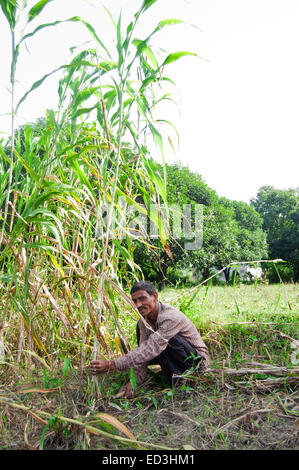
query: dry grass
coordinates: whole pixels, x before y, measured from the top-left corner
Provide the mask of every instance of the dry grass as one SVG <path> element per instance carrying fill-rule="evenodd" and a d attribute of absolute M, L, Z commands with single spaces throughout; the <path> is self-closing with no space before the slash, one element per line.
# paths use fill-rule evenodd
<path fill-rule="evenodd" d="M 299 449 L 298 418 L 299 405 L 296 384 L 292 383 L 273 386 L 257 387 L 259 379 L 247 377 L 243 380 L 206 374 L 199 379 L 183 383 L 174 389 L 159 383 L 155 377 L 149 377 L 138 397 L 132 400 L 114 399 L 112 389 L 120 384 L 120 374 L 114 374 L 112 378 L 100 378 L 101 397 L 95 398 L 89 394 L 90 379 L 87 374 L 71 373 L 62 386 L 49 390 L 41 389 L 41 379 L 34 383 L 24 383 L 20 386 L 15 380 L 17 376 L 9 376 L 14 383 L 2 384 L 0 396 L 0 400 L 5 398 L 10 404 L 1 402 L 1 436 L 0 440 L 2 449 L 25 449 L 38 448 L 42 443 L 42 449 L 83 449 L 90 450 L 103 449 L 116 450 L 132 448 L 163 449 L 182 449 L 187 444 L 197 450 L 228 449 L 261 449 L 274 450 Z M 105 413 L 114 418 L 115 422 L 95 421 L 98 413 Z M 86 422 L 107 433 L 111 436 L 97 435 L 87 427 Z M 47 429 L 48 416 L 60 416 L 60 420 Z M 131 445 L 128 431 L 132 434 Z"/>
<path fill-rule="evenodd" d="M 71 362 L 57 358 L 53 368 L 47 367 L 33 356 L 23 354 L 20 364 L 12 362 L 1 365 L 0 408 L 0 449 L 29 449 L 33 448 L 94 450 L 99 449 L 181 449 L 188 445 L 197 450 L 242 449 L 292 450 L 299 449 L 298 431 L 299 427 L 298 372 L 296 351 L 290 338 L 295 338 L 298 331 L 298 298 L 295 286 L 284 286 L 277 304 L 279 286 L 241 286 L 239 290 L 242 300 L 241 307 L 237 316 L 232 288 L 211 287 L 203 304 L 200 296 L 188 314 L 204 334 L 212 359 L 212 369 L 204 374 L 183 379 L 175 388 L 159 379 L 152 371 L 135 399 L 115 399 L 117 389 L 127 381 L 127 375 L 117 372 L 99 377 L 97 396 L 88 370 L 80 371 L 80 358 L 73 358 Z M 127 329 L 126 333 L 132 340 L 134 336 L 134 324 L 129 325 L 123 317 L 122 326 Z M 162 293 L 161 300 L 178 293 L 169 290 Z M 180 303 L 184 300 L 180 294 Z"/>

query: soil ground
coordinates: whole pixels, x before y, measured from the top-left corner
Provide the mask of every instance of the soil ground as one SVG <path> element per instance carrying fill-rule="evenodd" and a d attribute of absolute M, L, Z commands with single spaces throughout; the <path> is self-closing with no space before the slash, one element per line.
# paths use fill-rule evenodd
<path fill-rule="evenodd" d="M 112 391 L 114 387 L 118 387 L 123 378 L 117 373 L 113 376 L 101 378 L 102 397 L 91 399 L 89 374 L 79 374 L 71 373 L 61 386 L 52 391 L 38 388 L 38 383 L 22 383 L 21 388 L 16 382 L 14 388 L 10 383 L 10 392 L 5 394 L 5 399 L 12 403 L 21 405 L 27 408 L 21 410 L 10 404 L 1 404 L 1 428 L 0 445 L 2 449 L 20 450 L 41 448 L 45 450 L 94 450 L 105 449 L 116 450 L 145 448 L 154 449 L 239 450 L 299 450 L 299 410 L 298 387 L 294 382 L 281 384 L 276 387 L 263 385 L 262 379 L 248 377 L 228 378 L 220 374 L 206 373 L 191 380 L 182 379 L 181 383 L 174 388 L 165 383 L 152 372 L 135 399 L 116 399 Z M 111 434 L 126 437 L 129 429 L 133 439 L 144 443 L 140 446 L 96 435 L 77 425 L 57 424 L 47 427 L 48 420 L 39 414 L 39 409 L 53 416 L 59 414 L 75 420 L 86 420 Z M 107 423 L 97 420 L 97 413 L 104 413 L 119 421 Z M 2 382 L 0 398 L 4 396 L 4 386 Z M 25 390 L 32 390 L 25 394 Z"/>

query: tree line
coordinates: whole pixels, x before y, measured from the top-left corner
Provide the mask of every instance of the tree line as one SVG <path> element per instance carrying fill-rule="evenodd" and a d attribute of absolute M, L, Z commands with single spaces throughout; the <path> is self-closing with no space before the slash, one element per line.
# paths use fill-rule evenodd
<path fill-rule="evenodd" d="M 185 204 L 203 204 L 203 243 L 199 250 L 183 250 L 184 239 L 169 239 L 169 250 L 162 249 L 161 243 L 158 250 L 140 243 L 135 246 L 135 261 L 141 266 L 146 277 L 159 285 L 163 285 L 169 281 L 173 283 L 186 282 L 189 277 L 185 275 L 188 270 L 204 279 L 208 279 L 216 268 L 221 269 L 233 262 L 244 262 L 262 260 L 282 259 L 284 263 L 275 264 L 271 263 L 262 265 L 267 274 L 267 278 L 270 282 L 291 281 L 297 282 L 299 277 L 299 194 L 298 189 L 279 190 L 271 186 L 264 186 L 259 189 L 256 197 L 251 199 L 250 203 L 233 200 L 218 196 L 216 191 L 208 186 L 201 175 L 192 171 L 181 163 L 166 164 L 167 174 L 167 192 L 169 205 L 176 204 L 182 207 Z M 230 266 L 224 270 L 226 282 L 230 279 Z"/>

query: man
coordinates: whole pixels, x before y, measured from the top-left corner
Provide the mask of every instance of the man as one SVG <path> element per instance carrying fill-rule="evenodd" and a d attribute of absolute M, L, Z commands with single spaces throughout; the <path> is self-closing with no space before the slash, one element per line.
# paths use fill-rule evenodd
<path fill-rule="evenodd" d="M 193 366 L 209 367 L 209 357 L 207 348 L 193 323 L 181 312 L 175 308 L 158 301 L 158 295 L 156 289 L 149 281 L 139 281 L 131 288 L 131 297 L 142 318 L 138 321 L 136 331 L 137 335 L 138 347 L 126 354 L 113 360 L 102 359 L 91 362 L 91 373 L 95 375 L 111 371 L 116 369 L 129 371 L 132 366 L 137 385 L 141 385 L 145 378 L 149 364 L 159 364 L 166 375 L 175 380 L 175 376 L 183 373 Z M 134 397 L 134 389 L 129 381 L 118 393 L 118 397 L 130 398 Z"/>

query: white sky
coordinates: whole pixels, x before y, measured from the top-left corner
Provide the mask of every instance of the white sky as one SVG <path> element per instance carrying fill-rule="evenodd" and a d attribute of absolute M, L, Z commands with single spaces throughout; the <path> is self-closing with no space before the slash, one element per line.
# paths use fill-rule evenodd
<path fill-rule="evenodd" d="M 139 39 L 152 30 L 161 19 L 172 18 L 182 19 L 198 26 L 201 32 L 194 28 L 180 25 L 167 28 L 156 37 L 159 45 L 169 51 L 187 50 L 199 53 L 206 60 L 190 57 L 184 58 L 168 67 L 166 75 L 173 79 L 177 86 L 181 116 L 173 108 L 165 110 L 159 117 L 168 119 L 175 123 L 180 133 L 180 146 L 175 155 L 167 146 L 166 160 L 170 162 L 181 160 L 203 176 L 206 182 L 221 196 L 248 202 L 262 185 L 272 185 L 281 189 L 298 186 L 299 160 L 299 0 L 159 0 L 144 15 L 136 35 Z M 17 92 L 19 97 L 37 80 L 56 67 L 67 62 L 69 47 L 80 44 L 91 37 L 80 24 L 65 24 L 44 31 L 27 43 L 27 49 L 22 49 L 17 71 L 18 87 Z M 47 22 L 78 15 L 89 21 L 106 44 L 111 40 L 109 19 L 97 0 L 55 0 L 44 9 L 37 22 Z M 0 131 L 9 131 L 8 117 L 2 115 L 10 111 L 9 80 L 10 58 L 10 39 L 7 21 L 1 11 L 0 21 Z M 57 79 L 53 76 L 46 84 L 30 95 L 20 109 L 20 122 L 32 121 L 43 115 L 48 107 L 56 108 L 57 100 Z M 125 25 L 141 4 L 143 0 L 102 0 L 113 13 L 116 20 L 121 6 Z M 26 28 L 27 33 L 38 23 L 32 22 L 32 26 Z"/>

